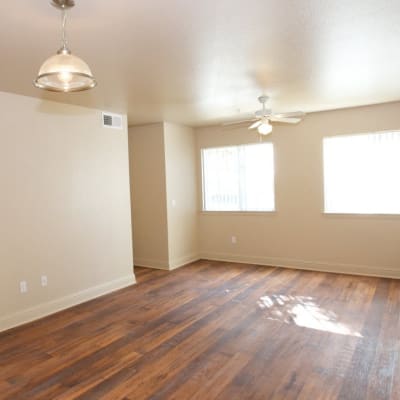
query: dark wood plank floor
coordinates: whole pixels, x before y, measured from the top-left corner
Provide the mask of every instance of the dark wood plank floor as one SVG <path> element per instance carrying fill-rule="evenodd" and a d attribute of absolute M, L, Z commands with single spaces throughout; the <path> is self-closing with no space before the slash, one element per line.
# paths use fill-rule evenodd
<path fill-rule="evenodd" d="M 201 261 L 172 272 L 136 268 L 138 284 L 23 327 L 0 334 L 0 398 L 13 400 L 96 399 L 129 400 L 154 399 L 229 399 L 291 399 L 318 400 L 338 399 L 361 400 L 400 399 L 400 281 L 280 269 L 237 264 Z"/>

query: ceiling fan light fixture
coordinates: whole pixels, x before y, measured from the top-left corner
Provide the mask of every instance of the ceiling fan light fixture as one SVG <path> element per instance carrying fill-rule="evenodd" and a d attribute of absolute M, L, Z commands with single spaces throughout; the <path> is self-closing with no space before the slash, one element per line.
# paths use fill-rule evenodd
<path fill-rule="evenodd" d="M 259 125 L 257 129 L 259 133 L 259 134 L 263 135 L 267 135 L 271 133 L 273 128 L 271 124 L 267 121 L 265 121 L 260 125 Z"/>
<path fill-rule="evenodd" d="M 38 88 L 58 92 L 72 92 L 81 91 L 94 88 L 97 84 L 89 67 L 86 62 L 76 56 L 72 55 L 69 49 L 68 50 L 65 30 L 66 22 L 66 9 L 73 7 L 74 2 L 67 0 L 53 0 L 53 5 L 62 10 L 62 46 L 56 55 L 50 57 L 43 63 L 33 84 Z"/>

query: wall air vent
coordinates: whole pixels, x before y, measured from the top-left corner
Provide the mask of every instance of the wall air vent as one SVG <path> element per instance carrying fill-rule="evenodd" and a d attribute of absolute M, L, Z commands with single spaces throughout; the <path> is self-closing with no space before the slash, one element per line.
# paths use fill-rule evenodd
<path fill-rule="evenodd" d="M 121 115 L 106 112 L 102 112 L 102 117 L 103 127 L 117 129 L 123 130 L 123 116 Z"/>

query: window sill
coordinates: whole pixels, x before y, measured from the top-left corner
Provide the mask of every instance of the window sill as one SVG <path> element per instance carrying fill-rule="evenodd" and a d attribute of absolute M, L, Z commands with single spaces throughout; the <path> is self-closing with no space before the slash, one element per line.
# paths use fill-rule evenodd
<path fill-rule="evenodd" d="M 277 214 L 276 210 L 273 211 L 200 211 L 200 215 L 225 216 L 272 216 Z"/>
<path fill-rule="evenodd" d="M 368 219 L 400 219 L 400 214 L 380 214 L 358 213 L 346 213 L 332 212 L 328 212 L 322 211 L 322 215 L 327 217 L 330 218 L 347 218 Z"/>

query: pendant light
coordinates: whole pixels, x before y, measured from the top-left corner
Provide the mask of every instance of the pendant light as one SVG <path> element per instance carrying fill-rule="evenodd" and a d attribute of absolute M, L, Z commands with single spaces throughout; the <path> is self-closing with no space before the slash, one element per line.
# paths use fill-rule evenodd
<path fill-rule="evenodd" d="M 37 88 L 59 92 L 72 92 L 81 91 L 94 88 L 97 84 L 88 65 L 81 59 L 71 54 L 67 44 L 66 32 L 67 10 L 73 7 L 75 4 L 74 0 L 52 0 L 52 5 L 61 10 L 62 16 L 62 45 L 57 54 L 47 59 L 42 65 L 34 84 Z"/>

